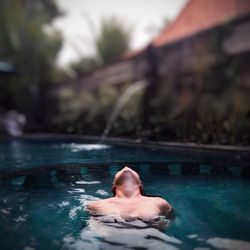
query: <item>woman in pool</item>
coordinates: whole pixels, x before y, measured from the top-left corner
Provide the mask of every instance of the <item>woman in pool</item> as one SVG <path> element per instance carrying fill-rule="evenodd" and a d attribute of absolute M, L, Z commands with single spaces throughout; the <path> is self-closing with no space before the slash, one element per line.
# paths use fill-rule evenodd
<path fill-rule="evenodd" d="M 173 211 L 172 206 L 165 200 L 159 197 L 151 197 L 145 196 L 143 188 L 142 183 L 138 174 L 129 167 L 124 167 L 123 169 L 116 173 L 113 183 L 112 190 L 114 197 L 109 198 L 101 200 L 91 202 L 86 206 L 92 215 L 96 215 L 117 216 L 122 218 L 128 221 L 132 221 L 138 219 L 145 221 L 150 221 L 158 219 L 160 215 L 170 215 Z"/>

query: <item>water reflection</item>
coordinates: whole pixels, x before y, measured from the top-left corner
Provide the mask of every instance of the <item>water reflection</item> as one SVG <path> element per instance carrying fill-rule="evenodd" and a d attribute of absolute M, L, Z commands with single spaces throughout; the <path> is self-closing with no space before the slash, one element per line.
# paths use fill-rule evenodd
<path fill-rule="evenodd" d="M 71 234 L 66 235 L 63 239 L 63 249 L 129 249 L 133 248 L 150 249 L 178 249 L 178 245 L 182 242 L 174 237 L 166 235 L 165 230 L 171 222 L 162 215 L 159 220 L 150 222 L 145 222 L 141 220 L 127 221 L 121 217 L 116 215 L 117 216 L 91 216 L 85 221 L 81 230 L 76 236 Z M 84 193 L 78 194 L 79 188 L 74 188 L 72 189 L 78 193 L 77 199 L 79 203 L 69 210 L 69 218 L 76 221 L 78 212 L 83 210 L 86 212 L 87 204 L 91 201 L 100 199 L 98 197 Z M 105 190 L 99 189 L 95 192 L 105 196 L 107 193 Z"/>
<path fill-rule="evenodd" d="M 110 217 L 96 218 L 90 217 L 86 210 L 86 206 L 89 201 L 102 199 L 112 195 L 110 188 L 114 175 L 120 168 L 119 164 L 107 166 L 103 164 L 83 165 L 60 165 L 56 168 L 38 168 L 37 172 L 31 169 L 17 170 L 26 176 L 15 178 L 15 171 L 10 176 L 11 184 L 1 187 L 0 198 L 0 235 L 8 235 L 8 237 L 3 236 L 0 241 L 1 249 L 23 249 L 27 246 L 37 249 L 147 249 L 230 249 L 250 249 L 249 236 L 249 199 L 245 199 L 250 195 L 249 181 L 238 178 L 216 176 L 207 174 L 198 178 L 191 175 L 181 175 L 181 166 L 153 164 L 155 169 L 159 167 L 157 171 L 147 162 L 138 166 L 144 185 L 147 194 L 154 194 L 162 196 L 174 204 L 177 212 L 175 219 L 169 222 L 163 220 L 149 224 L 138 220 L 129 222 Z M 73 176 L 67 182 L 57 177 L 57 170 L 62 176 Z M 176 166 L 179 173 L 173 171 Z M 165 166 L 169 167 L 169 174 Z M 29 239 L 34 238 L 34 242 Z"/>
<path fill-rule="evenodd" d="M 70 144 L 62 144 L 61 147 L 70 149 L 72 153 L 73 152 L 87 151 L 98 150 L 102 150 L 111 148 L 111 146 L 110 145 L 100 144 L 82 144 L 76 143 L 72 143 Z"/>
<path fill-rule="evenodd" d="M 248 242 L 237 240 L 228 239 L 217 237 L 209 239 L 206 242 L 212 246 L 219 249 L 234 250 L 249 250 L 250 248 L 250 242 Z"/>
<path fill-rule="evenodd" d="M 75 238 L 68 234 L 63 240 L 65 249 L 135 249 L 168 249 L 172 250 L 178 249 L 178 246 L 183 243 L 174 237 L 169 236 L 162 232 L 157 228 L 158 224 L 150 225 L 140 220 L 136 220 L 132 222 L 125 222 L 121 217 L 117 222 L 117 218 L 102 216 L 102 218 L 98 218 L 92 217 L 88 220 L 87 226 L 82 230 L 78 238 Z"/>

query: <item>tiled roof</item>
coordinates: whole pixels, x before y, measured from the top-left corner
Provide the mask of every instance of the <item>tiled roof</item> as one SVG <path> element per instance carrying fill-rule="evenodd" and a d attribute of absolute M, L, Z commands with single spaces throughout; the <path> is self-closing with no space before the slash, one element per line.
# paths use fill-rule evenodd
<path fill-rule="evenodd" d="M 239 17 L 246 14 L 250 14 L 250 0 L 188 0 L 188 1 L 180 13 L 175 20 L 171 23 L 152 41 L 155 46 L 161 46 L 192 35 L 201 31 L 214 27 L 230 20 L 234 18 Z"/>
<path fill-rule="evenodd" d="M 144 51 L 145 51 L 145 47 L 141 48 L 140 48 L 136 50 L 131 50 L 122 55 L 123 60 L 124 59 L 127 59 L 132 58 L 140 54 Z"/>

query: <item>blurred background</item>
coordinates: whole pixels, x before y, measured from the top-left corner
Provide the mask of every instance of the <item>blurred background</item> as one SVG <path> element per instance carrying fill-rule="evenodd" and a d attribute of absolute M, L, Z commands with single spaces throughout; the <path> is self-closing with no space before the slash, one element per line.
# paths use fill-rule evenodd
<path fill-rule="evenodd" d="M 99 136 L 103 138 L 107 136 L 145 140 L 188 142 L 215 144 L 250 145 L 250 0 L 150 0 L 146 1 L 118 0 L 0 0 L 0 134 L 15 137 L 32 133 L 61 133 Z"/>

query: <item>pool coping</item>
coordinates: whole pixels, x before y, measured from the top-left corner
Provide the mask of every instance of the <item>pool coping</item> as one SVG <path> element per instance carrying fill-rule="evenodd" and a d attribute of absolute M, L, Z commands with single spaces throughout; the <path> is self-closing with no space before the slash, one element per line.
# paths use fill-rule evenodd
<path fill-rule="evenodd" d="M 155 141 L 136 139 L 138 140 L 118 137 L 108 137 L 104 141 L 112 144 L 127 145 L 129 144 L 144 147 L 163 147 L 179 149 L 185 149 L 206 150 L 212 151 L 216 150 L 223 151 L 229 151 L 250 152 L 250 146 L 223 145 L 213 144 L 201 144 L 188 142 L 175 142 L 159 141 Z M 0 136 L 0 141 L 11 140 L 37 141 L 70 140 L 84 141 L 97 142 L 101 140 L 101 137 L 97 136 L 84 135 L 70 134 L 44 133 L 40 134 L 39 133 L 31 134 L 27 134 L 17 137 Z"/>

